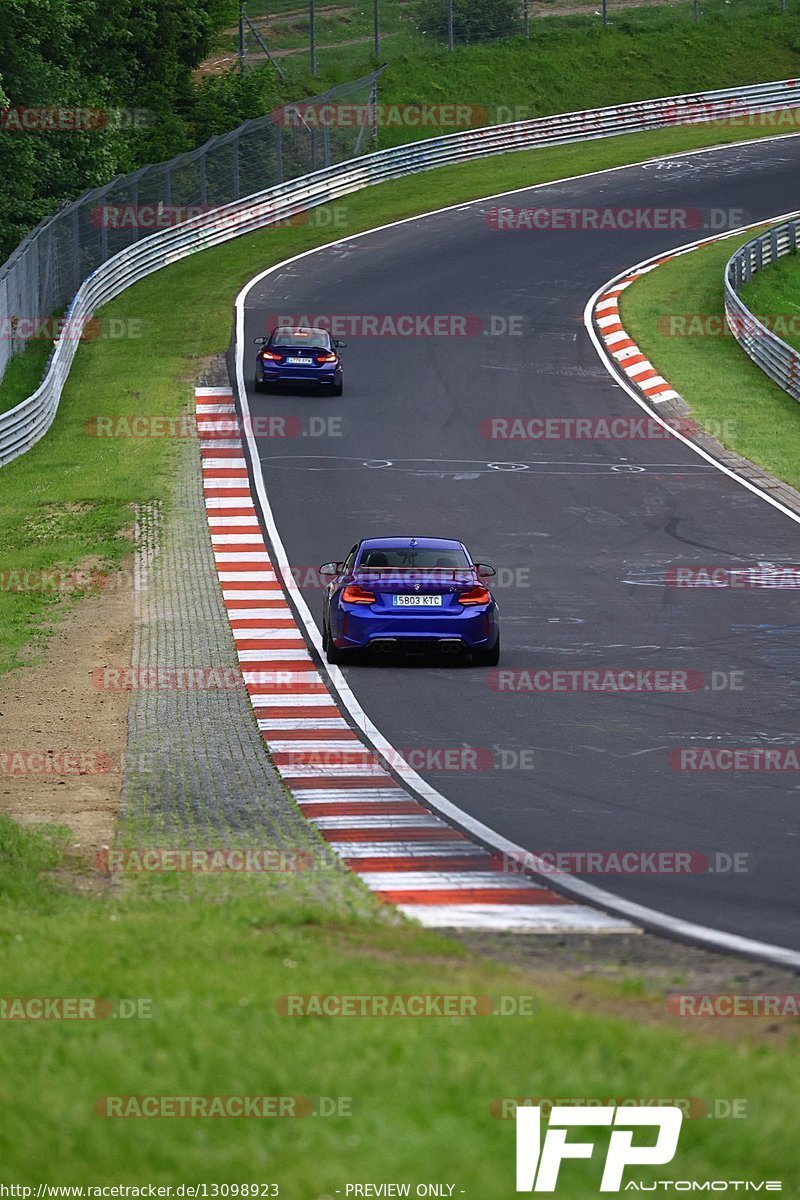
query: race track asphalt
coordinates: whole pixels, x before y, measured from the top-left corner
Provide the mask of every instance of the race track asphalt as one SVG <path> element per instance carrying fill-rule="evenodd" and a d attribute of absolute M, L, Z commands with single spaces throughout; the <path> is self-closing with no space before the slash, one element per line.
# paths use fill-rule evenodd
<path fill-rule="evenodd" d="M 703 687 L 685 693 L 552 694 L 502 689 L 490 670 L 420 661 L 345 667 L 348 681 L 368 715 L 396 748 L 415 755 L 419 773 L 464 810 L 532 852 L 677 851 L 738 857 L 736 870 L 585 876 L 609 891 L 679 917 L 790 948 L 800 949 L 798 870 L 800 775 L 783 771 L 737 772 L 675 770 L 668 751 L 684 747 L 800 747 L 799 690 L 800 594 L 790 590 L 676 589 L 663 583 L 670 568 L 800 562 L 799 526 L 674 439 L 508 441 L 486 438 L 486 419 L 511 416 L 638 417 L 642 412 L 605 371 L 583 326 L 582 312 L 589 296 L 614 274 L 644 258 L 728 226 L 769 218 L 797 205 L 800 138 L 792 137 L 648 163 L 465 205 L 331 246 L 277 270 L 252 286 L 246 301 L 245 379 L 251 386 L 255 336 L 265 333 L 272 313 L 317 316 L 442 314 L 479 316 L 487 331 L 512 318 L 520 332 L 437 337 L 346 335 L 344 397 L 248 394 L 253 417 L 294 416 L 304 431 L 297 436 L 259 439 L 261 467 L 281 538 L 312 611 L 319 618 L 322 593 L 309 568 L 344 554 L 359 537 L 389 534 L 456 536 L 500 570 L 497 593 L 503 614 L 503 671 L 658 669 L 702 673 Z M 629 230 L 499 230 L 489 215 L 497 207 L 689 209 L 688 227 Z M 437 749 L 482 748 L 476 767 L 437 761 Z"/>

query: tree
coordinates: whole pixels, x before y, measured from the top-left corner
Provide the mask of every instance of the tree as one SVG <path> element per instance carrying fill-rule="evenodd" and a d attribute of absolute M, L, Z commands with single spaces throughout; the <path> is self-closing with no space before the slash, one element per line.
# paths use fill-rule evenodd
<path fill-rule="evenodd" d="M 0 0 L 0 262 L 8 255 L 26 232 L 61 203 L 119 174 L 189 149 L 208 136 L 197 124 L 197 88 L 191 74 L 211 48 L 216 31 L 235 20 L 238 0 L 35 0 Z M 38 114 L 46 125 L 48 110 L 82 111 L 79 127 L 32 128 Z"/>

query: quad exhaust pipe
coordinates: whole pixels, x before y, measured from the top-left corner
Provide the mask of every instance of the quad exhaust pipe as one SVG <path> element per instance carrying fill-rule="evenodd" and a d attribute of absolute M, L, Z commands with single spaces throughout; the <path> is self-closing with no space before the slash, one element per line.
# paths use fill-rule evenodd
<path fill-rule="evenodd" d="M 390 638 L 376 639 L 371 643 L 371 649 L 375 652 L 381 654 L 387 654 L 393 652 L 396 648 L 397 644 L 396 639 Z"/>
<path fill-rule="evenodd" d="M 370 650 L 376 654 L 389 654 L 397 651 L 399 643 L 396 638 L 376 638 L 371 641 Z M 440 639 L 437 643 L 438 650 L 447 655 L 452 655 L 461 652 L 463 648 L 460 639 Z"/>

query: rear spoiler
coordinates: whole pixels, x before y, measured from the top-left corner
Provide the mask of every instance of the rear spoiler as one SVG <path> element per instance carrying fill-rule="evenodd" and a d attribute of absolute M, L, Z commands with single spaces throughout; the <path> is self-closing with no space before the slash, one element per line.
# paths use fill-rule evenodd
<path fill-rule="evenodd" d="M 376 567 L 360 565 L 354 569 L 354 574 L 376 574 L 390 577 L 394 575 L 405 581 L 418 577 L 423 579 L 432 577 L 456 580 L 459 577 L 467 576 L 473 579 L 478 574 L 474 565 L 453 568 L 435 567 Z"/>

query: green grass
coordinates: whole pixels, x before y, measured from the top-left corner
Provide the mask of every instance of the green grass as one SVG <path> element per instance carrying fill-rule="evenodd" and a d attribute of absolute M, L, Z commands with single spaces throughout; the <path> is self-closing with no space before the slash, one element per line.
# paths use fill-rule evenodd
<path fill-rule="evenodd" d="M 775 384 L 748 358 L 732 336 L 675 336 L 669 332 L 671 318 L 697 315 L 703 320 L 715 317 L 720 328 L 723 313 L 722 286 L 724 266 L 736 246 L 754 236 L 752 231 L 674 259 L 643 277 L 623 293 L 621 309 L 626 327 L 657 369 L 686 400 L 699 422 L 722 440 L 725 446 L 763 467 L 796 488 L 800 488 L 800 406 Z M 794 261 L 767 269 L 748 291 L 746 299 L 758 312 L 785 312 L 790 302 L 784 283 L 795 266 Z M 774 269 L 779 273 L 774 282 L 771 277 Z"/>
<path fill-rule="evenodd" d="M 0 414 L 14 407 L 34 392 L 42 379 L 52 348 L 52 341 L 36 339 L 28 343 L 27 353 L 12 356 L 0 381 Z"/>
<path fill-rule="evenodd" d="M 12 852 L 17 895 L 0 892 L 0 936 L 4 965 L 3 995 L 94 997 L 148 1001 L 153 1016 L 71 1022 L 3 1022 L 0 1040 L 0 1177 L 5 1182 L 91 1183 L 278 1182 L 285 1197 L 319 1197 L 356 1181 L 452 1182 L 468 1196 L 500 1199 L 513 1194 L 514 1127 L 489 1113 L 494 1098 L 516 1096 L 746 1097 L 748 1120 L 685 1121 L 678 1156 L 669 1168 L 633 1171 L 634 1178 L 782 1178 L 790 1196 L 800 1184 L 795 1143 L 789 1119 L 798 1070 L 796 1046 L 770 1047 L 704 1039 L 677 1023 L 660 1027 L 597 1012 L 568 1010 L 519 972 L 472 958 L 455 945 L 413 926 L 373 918 L 343 890 L 339 903 L 322 908 L 298 878 L 175 879 L 134 885 L 106 899 L 57 892 L 38 877 L 52 857 L 52 841 L 24 835 L 0 817 L 0 872 Z M 102 1095 L 317 1095 L 344 1098 L 352 1115 L 297 1120 L 112 1119 L 94 1114 Z M 290 1018 L 278 1014 L 280 996 L 311 993 L 524 996 L 528 1015 L 449 1018 Z M 558 1194 L 572 1200 L 597 1192 L 598 1162 L 566 1165 Z"/>
<path fill-rule="evenodd" d="M 90 435 L 94 417 L 150 414 L 174 417 L 189 410 L 200 360 L 227 348 L 231 331 L 233 295 L 256 271 L 295 253 L 371 226 L 475 197 L 701 145 L 741 140 L 741 129 L 681 128 L 516 154 L 445 168 L 369 189 L 339 202 L 346 222 L 334 232 L 312 224 L 266 230 L 192 256 L 133 287 L 104 309 L 104 328 L 129 329 L 137 336 L 98 339 L 81 344 L 52 430 L 31 452 L 0 470 L 0 671 L 7 670 L 29 657 L 31 644 L 41 645 L 66 599 L 53 589 L 9 590 L 7 572 L 38 572 L 57 569 L 68 574 L 89 560 L 102 571 L 117 566 L 132 548 L 129 535 L 133 504 L 169 498 L 176 445 L 171 439 L 100 438 Z"/>
<path fill-rule="evenodd" d="M 610 0 L 610 24 L 604 29 L 591 6 L 587 14 L 559 14 L 559 4 L 553 4 L 553 15 L 532 21 L 532 37 L 458 46 L 452 54 L 436 40 L 423 37 L 400 14 L 401 6 L 385 0 L 381 7 L 389 35 L 382 44 L 380 59 L 390 65 L 381 78 L 378 100 L 387 104 L 459 103 L 486 106 L 492 120 L 511 119 L 518 109 L 520 118 L 794 76 L 800 73 L 800 7 L 792 2 L 784 15 L 774 0 L 712 0 L 702 5 L 702 20 L 694 22 L 690 3 L 616 10 Z M 364 74 L 375 66 L 371 39 L 359 45 L 319 51 L 317 76 L 310 77 L 306 52 L 280 59 L 287 81 L 281 86 L 285 102 Z M 335 18 L 339 41 L 370 34 L 371 4 L 353 6 L 351 21 Z M 381 144 L 387 145 L 438 131 L 388 128 L 381 130 Z M 283 36 L 296 47 L 305 41 L 295 30 L 268 43 L 279 49 Z M 333 32 L 322 24 L 318 43 L 334 41 Z"/>
<path fill-rule="evenodd" d="M 273 52 L 290 49 L 307 49 L 309 36 L 308 5 L 299 4 L 294 0 L 285 0 L 281 3 L 266 3 L 262 0 L 252 0 L 247 6 L 248 14 Z M 361 37 L 373 38 L 373 4 L 363 3 L 352 6 L 339 2 L 328 4 L 317 4 L 315 29 L 318 48 Z M 394 37 L 398 32 L 413 33 L 408 11 L 409 3 L 399 3 L 395 0 L 384 0 L 381 5 L 380 26 L 382 37 Z M 228 29 L 220 35 L 217 42 L 220 49 L 233 50 L 238 47 L 238 30 Z M 247 46 L 255 52 L 258 44 L 251 32 L 246 30 Z"/>

